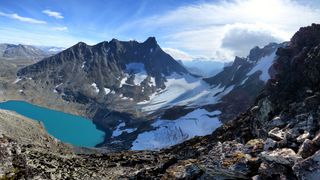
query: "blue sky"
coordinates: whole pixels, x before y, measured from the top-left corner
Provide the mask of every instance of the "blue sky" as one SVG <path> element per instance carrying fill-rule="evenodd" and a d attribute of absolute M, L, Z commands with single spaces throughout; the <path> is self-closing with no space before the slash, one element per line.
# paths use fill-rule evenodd
<path fill-rule="evenodd" d="M 67 47 L 81 41 L 92 44 L 116 38 L 122 40 L 134 39 L 143 42 L 148 36 L 155 36 L 160 44 L 167 52 L 180 59 L 205 58 L 226 61 L 232 60 L 235 55 L 244 56 L 248 53 L 249 49 L 256 45 L 262 46 L 272 41 L 277 42 L 287 41 L 299 27 L 308 25 L 320 20 L 320 6 L 319 1 L 299 0 L 208 0 L 120 0 L 48 0 L 0 0 L 0 42 Z"/>

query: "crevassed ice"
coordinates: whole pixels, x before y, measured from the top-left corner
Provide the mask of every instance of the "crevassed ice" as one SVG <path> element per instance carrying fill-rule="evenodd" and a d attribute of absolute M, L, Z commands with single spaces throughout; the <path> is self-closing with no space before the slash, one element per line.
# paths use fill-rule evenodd
<path fill-rule="evenodd" d="M 220 120 L 213 115 L 218 115 L 222 113 L 219 111 L 209 112 L 204 109 L 197 109 L 176 120 L 164 120 L 160 119 L 153 123 L 152 126 L 158 129 L 146 132 L 139 134 L 137 138 L 133 143 L 131 149 L 134 150 L 154 150 L 163 148 L 171 146 L 182 142 L 196 136 L 202 136 L 207 135 L 213 132 L 217 128 L 221 126 Z"/>
<path fill-rule="evenodd" d="M 164 108 L 169 107 L 175 105 L 185 105 L 189 106 L 211 104 L 219 101 L 221 97 L 228 93 L 232 90 L 234 86 L 225 87 L 223 86 L 210 87 L 207 83 L 200 79 L 187 74 L 181 75 L 174 73 L 172 75 L 166 76 L 167 82 L 165 82 L 166 88 L 160 92 L 156 92 L 149 97 L 151 99 L 148 101 L 142 101 L 137 104 L 141 106 L 141 110 L 145 112 L 151 113 L 156 110 L 160 108 Z"/>

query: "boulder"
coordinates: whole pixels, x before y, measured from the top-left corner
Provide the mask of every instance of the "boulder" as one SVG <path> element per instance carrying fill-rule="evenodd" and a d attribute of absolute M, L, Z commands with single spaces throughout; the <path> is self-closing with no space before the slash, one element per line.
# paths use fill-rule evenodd
<path fill-rule="evenodd" d="M 310 133 L 307 131 L 304 132 L 304 133 L 299 136 L 298 136 L 296 140 L 298 141 L 296 142 L 302 143 L 303 142 L 310 137 Z"/>
<path fill-rule="evenodd" d="M 286 133 L 282 130 L 277 127 L 273 129 L 268 132 L 268 136 L 276 140 L 284 140 L 285 138 Z"/>
<path fill-rule="evenodd" d="M 272 140 L 274 139 L 268 138 L 267 138 L 264 145 L 264 151 L 271 150 L 273 150 L 274 149 L 276 145 L 276 141 Z"/>
<path fill-rule="evenodd" d="M 318 133 L 312 140 L 315 144 L 315 145 L 320 146 L 320 133 Z"/>
<path fill-rule="evenodd" d="M 320 150 L 313 155 L 306 159 L 302 161 L 297 162 L 293 167 L 292 169 L 296 176 L 300 179 L 305 179 L 316 180 L 320 179 Z"/>
<path fill-rule="evenodd" d="M 301 157 L 295 153 L 292 149 L 287 148 L 283 148 L 281 149 L 277 149 L 273 151 L 266 151 L 261 153 L 260 155 L 263 160 L 273 163 L 275 163 L 292 166 L 294 163 L 301 159 Z"/>
<path fill-rule="evenodd" d="M 262 152 L 264 147 L 264 140 L 262 139 L 253 139 L 249 141 L 245 144 L 246 152 L 247 153 L 253 155 L 257 155 L 255 154 Z"/>
<path fill-rule="evenodd" d="M 267 125 L 269 129 L 271 129 L 277 127 L 283 127 L 286 123 L 282 120 L 283 119 L 278 116 L 274 117 L 271 121 L 269 121 Z"/>
<path fill-rule="evenodd" d="M 271 177 L 275 175 L 279 175 L 287 173 L 287 168 L 284 166 L 280 164 L 274 163 L 272 163 L 262 162 L 258 170 L 259 174 L 260 174 L 264 177 Z"/>
<path fill-rule="evenodd" d="M 202 171 L 198 165 L 196 159 L 190 159 L 182 161 L 181 161 L 172 166 L 167 169 L 163 177 L 163 179 L 193 179 L 200 176 L 199 175 L 203 172 Z"/>
<path fill-rule="evenodd" d="M 205 171 L 205 177 L 211 178 L 223 177 L 231 179 L 237 178 L 241 178 L 245 179 L 249 177 L 250 172 L 250 168 L 248 162 L 252 157 L 245 153 L 245 149 L 244 145 L 235 141 L 227 141 L 222 143 L 217 143 L 209 152 L 207 157 L 202 161 L 204 165 Z"/>
<path fill-rule="evenodd" d="M 315 144 L 314 142 L 308 139 L 306 139 L 300 147 L 298 152 L 298 156 L 299 154 L 302 158 L 306 158 L 312 155 L 319 149 Z"/>

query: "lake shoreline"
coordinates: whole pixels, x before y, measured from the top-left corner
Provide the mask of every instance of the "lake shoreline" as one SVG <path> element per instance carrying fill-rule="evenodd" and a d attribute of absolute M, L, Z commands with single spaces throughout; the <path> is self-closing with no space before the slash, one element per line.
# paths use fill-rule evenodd
<path fill-rule="evenodd" d="M 0 102 L 0 108 L 5 110 L 14 111 L 19 114 L 28 118 L 38 121 L 42 122 L 45 126 L 49 134 L 50 134 L 63 142 L 69 143 L 75 146 L 90 147 L 95 147 L 99 144 L 104 141 L 106 132 L 98 129 L 91 119 L 89 120 L 80 116 L 75 115 L 56 110 L 51 109 L 30 103 L 24 100 L 9 100 Z"/>

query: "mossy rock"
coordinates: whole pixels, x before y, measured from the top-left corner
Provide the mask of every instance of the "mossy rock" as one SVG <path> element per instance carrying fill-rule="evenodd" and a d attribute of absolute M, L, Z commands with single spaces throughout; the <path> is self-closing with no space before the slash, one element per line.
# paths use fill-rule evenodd
<path fill-rule="evenodd" d="M 239 162 L 245 159 L 246 159 L 247 155 L 245 153 L 239 152 L 234 153 L 230 158 L 227 158 L 222 161 L 222 165 L 224 168 L 228 168 L 233 165 L 234 165 Z"/>
<path fill-rule="evenodd" d="M 249 141 L 248 141 L 245 146 L 245 147 L 248 151 L 248 153 L 253 154 L 262 152 L 264 147 L 264 140 L 262 139 L 253 139 Z"/>

